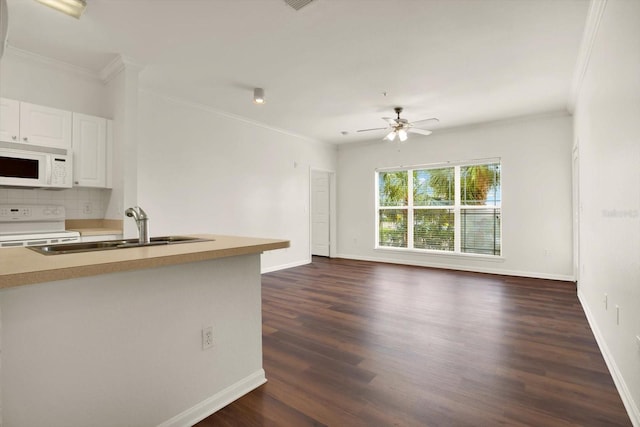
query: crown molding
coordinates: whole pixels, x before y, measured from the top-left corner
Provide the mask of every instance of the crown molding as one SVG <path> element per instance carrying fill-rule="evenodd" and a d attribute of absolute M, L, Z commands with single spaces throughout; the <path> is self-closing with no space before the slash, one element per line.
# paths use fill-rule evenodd
<path fill-rule="evenodd" d="M 163 93 L 154 88 L 139 88 L 140 93 L 151 95 L 165 100 L 169 102 L 205 111 L 227 118 L 279 133 L 297 138 L 314 144 L 330 147 L 336 145 L 328 142 L 319 140 L 276 127 L 242 116 L 216 109 L 210 106 L 190 100 Z"/>
<path fill-rule="evenodd" d="M 138 73 L 145 67 L 136 63 L 128 57 L 121 55 L 117 55 L 114 59 L 105 66 L 99 73 L 99 77 L 103 83 L 107 84 L 117 75 L 121 72 L 126 69 Z"/>
<path fill-rule="evenodd" d="M 434 129 L 434 133 L 428 136 L 412 135 L 406 145 L 413 139 L 421 138 L 428 139 L 436 139 L 441 135 L 471 131 L 495 127 L 499 127 L 539 120 L 559 118 L 570 118 L 570 113 L 564 109 L 555 109 L 550 111 L 530 113 L 508 117 L 500 118 L 478 122 L 473 122 Z M 397 144 L 392 142 L 382 142 L 383 138 L 376 138 L 353 142 L 344 142 L 337 145 L 339 151 L 347 149 L 378 145 L 386 143 L 391 146 L 397 146 Z"/>
<path fill-rule="evenodd" d="M 100 76 L 93 70 L 75 65 L 62 61 L 28 51 L 15 47 L 8 43 L 4 52 L 7 56 L 23 60 L 29 62 L 45 66 L 76 75 L 82 78 L 95 81 L 101 81 Z"/>
<path fill-rule="evenodd" d="M 572 114 L 576 107 L 581 88 L 588 66 L 592 52 L 599 26 L 608 0 L 591 0 L 588 12 L 580 48 L 574 72 L 571 89 L 567 106 L 567 110 Z"/>

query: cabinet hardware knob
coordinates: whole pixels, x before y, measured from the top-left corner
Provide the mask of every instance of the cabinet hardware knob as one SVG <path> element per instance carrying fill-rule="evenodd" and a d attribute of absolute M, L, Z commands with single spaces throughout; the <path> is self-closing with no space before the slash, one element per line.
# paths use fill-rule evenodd
<path fill-rule="evenodd" d="M 15 140 L 13 141 L 17 140 L 17 136 L 13 135 L 15 136 L 12 136 L 12 140 Z"/>
<path fill-rule="evenodd" d="M 24 142 L 25 141 L 28 141 L 28 137 L 23 137 Z"/>

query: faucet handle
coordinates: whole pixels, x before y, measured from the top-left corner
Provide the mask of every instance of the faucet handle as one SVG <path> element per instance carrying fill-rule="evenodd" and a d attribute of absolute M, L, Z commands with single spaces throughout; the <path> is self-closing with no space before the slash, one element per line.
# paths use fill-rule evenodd
<path fill-rule="evenodd" d="M 125 212 L 125 215 L 129 217 L 133 217 L 136 221 L 147 219 L 148 219 L 148 217 L 146 213 L 142 208 L 138 206 L 128 208 Z"/>

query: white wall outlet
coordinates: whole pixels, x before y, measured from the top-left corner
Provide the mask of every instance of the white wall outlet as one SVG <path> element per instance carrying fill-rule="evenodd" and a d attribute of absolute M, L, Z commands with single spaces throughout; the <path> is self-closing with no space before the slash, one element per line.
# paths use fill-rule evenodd
<path fill-rule="evenodd" d="M 202 349 L 205 350 L 213 347 L 213 326 L 209 326 L 202 329 Z"/>
<path fill-rule="evenodd" d="M 83 213 L 86 214 L 91 214 L 93 210 L 93 207 L 92 202 L 84 202 L 83 207 Z"/>

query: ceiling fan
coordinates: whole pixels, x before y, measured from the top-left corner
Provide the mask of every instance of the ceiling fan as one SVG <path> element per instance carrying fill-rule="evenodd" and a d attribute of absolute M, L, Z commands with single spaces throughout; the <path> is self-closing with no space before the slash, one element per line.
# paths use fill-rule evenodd
<path fill-rule="evenodd" d="M 362 132 L 378 130 L 389 129 L 389 132 L 383 139 L 393 142 L 397 135 L 401 143 L 408 139 L 408 133 L 414 133 L 424 135 L 430 135 L 432 131 L 416 127 L 419 123 L 421 126 L 430 122 L 437 123 L 440 121 L 436 118 L 431 118 L 410 122 L 406 119 L 400 117 L 400 115 L 404 109 L 401 107 L 395 107 L 394 110 L 397 115 L 397 118 L 382 117 L 382 119 L 388 122 L 389 126 L 385 127 L 366 129 L 357 130 L 357 132 Z"/>

